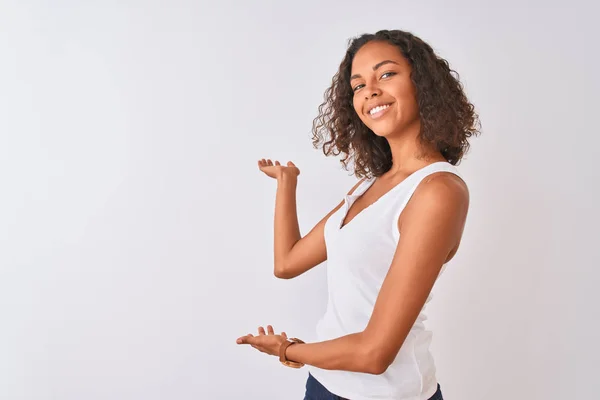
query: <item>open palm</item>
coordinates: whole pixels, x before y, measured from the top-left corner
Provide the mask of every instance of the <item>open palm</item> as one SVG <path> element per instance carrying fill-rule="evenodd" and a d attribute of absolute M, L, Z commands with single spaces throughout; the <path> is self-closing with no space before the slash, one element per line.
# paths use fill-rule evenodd
<path fill-rule="evenodd" d="M 273 161 L 269 159 L 263 159 L 258 161 L 258 166 L 260 170 L 268 176 L 272 178 L 277 179 L 281 178 L 285 174 L 290 174 L 294 176 L 298 176 L 300 174 L 300 170 L 296 167 L 294 163 L 290 161 L 288 161 L 286 166 L 281 165 L 277 159 L 273 164 Z"/>

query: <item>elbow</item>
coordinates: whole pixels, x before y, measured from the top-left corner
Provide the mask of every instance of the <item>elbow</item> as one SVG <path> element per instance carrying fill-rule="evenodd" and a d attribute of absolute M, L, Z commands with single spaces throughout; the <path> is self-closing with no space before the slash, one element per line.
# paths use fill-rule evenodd
<path fill-rule="evenodd" d="M 390 356 L 382 346 L 373 345 L 368 347 L 366 354 L 362 354 L 361 357 L 364 362 L 363 367 L 364 371 L 363 372 L 375 375 L 381 375 L 386 372 L 388 368 L 393 361 L 394 357 L 390 357 Z"/>
<path fill-rule="evenodd" d="M 274 276 L 279 279 L 289 279 L 292 277 L 287 274 L 286 274 L 284 270 L 280 270 L 276 269 L 274 272 Z"/>
<path fill-rule="evenodd" d="M 389 366 L 390 365 L 386 364 L 378 363 L 373 373 L 372 374 L 376 375 L 380 375 L 384 374 L 387 370 Z"/>
<path fill-rule="evenodd" d="M 386 372 L 389 366 L 389 363 L 387 363 L 380 358 L 372 357 L 371 359 L 370 357 L 368 364 L 365 369 L 365 372 L 370 374 L 377 375 L 381 375 Z"/>
<path fill-rule="evenodd" d="M 293 278 L 286 268 L 285 269 L 285 265 L 281 263 L 282 264 L 277 265 L 276 263 L 274 270 L 274 275 L 276 278 L 283 279 L 289 279 Z"/>

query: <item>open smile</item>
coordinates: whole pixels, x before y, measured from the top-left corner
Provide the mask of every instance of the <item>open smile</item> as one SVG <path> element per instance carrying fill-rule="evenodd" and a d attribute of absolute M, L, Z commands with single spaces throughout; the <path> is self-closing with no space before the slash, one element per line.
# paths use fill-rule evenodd
<path fill-rule="evenodd" d="M 371 117 L 371 118 L 376 119 L 380 118 L 382 116 L 388 111 L 392 104 L 390 102 L 389 104 L 385 104 L 376 106 L 369 110 L 367 114 Z"/>

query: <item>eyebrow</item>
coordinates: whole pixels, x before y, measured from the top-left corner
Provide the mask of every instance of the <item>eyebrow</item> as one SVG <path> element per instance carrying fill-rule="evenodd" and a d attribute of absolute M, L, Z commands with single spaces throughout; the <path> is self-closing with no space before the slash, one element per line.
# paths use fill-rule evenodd
<path fill-rule="evenodd" d="M 382 66 L 386 64 L 392 63 L 393 64 L 399 65 L 400 64 L 396 62 L 391 60 L 385 60 L 378 63 L 373 66 L 373 71 L 375 71 Z M 355 74 L 350 77 L 350 81 L 354 79 L 361 78 L 361 75 L 359 74 Z"/>

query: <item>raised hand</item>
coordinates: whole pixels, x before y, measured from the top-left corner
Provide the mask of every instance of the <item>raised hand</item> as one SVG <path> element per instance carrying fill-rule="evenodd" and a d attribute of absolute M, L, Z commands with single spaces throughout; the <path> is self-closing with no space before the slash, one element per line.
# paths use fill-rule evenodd
<path fill-rule="evenodd" d="M 290 161 L 288 161 L 286 166 L 282 166 L 277 159 L 274 164 L 273 161 L 269 159 L 263 159 L 258 161 L 258 166 L 260 170 L 268 176 L 275 179 L 279 179 L 285 174 L 289 174 L 296 177 L 300 174 L 300 170 L 296 167 L 294 163 Z"/>
<path fill-rule="evenodd" d="M 236 340 L 236 344 L 249 344 L 254 348 L 264 353 L 279 357 L 279 350 L 283 342 L 287 340 L 287 336 L 285 332 L 283 332 L 279 335 L 275 335 L 272 325 L 267 325 L 267 334 L 262 326 L 258 328 L 258 336 L 254 336 L 252 333 L 241 337 Z"/>

